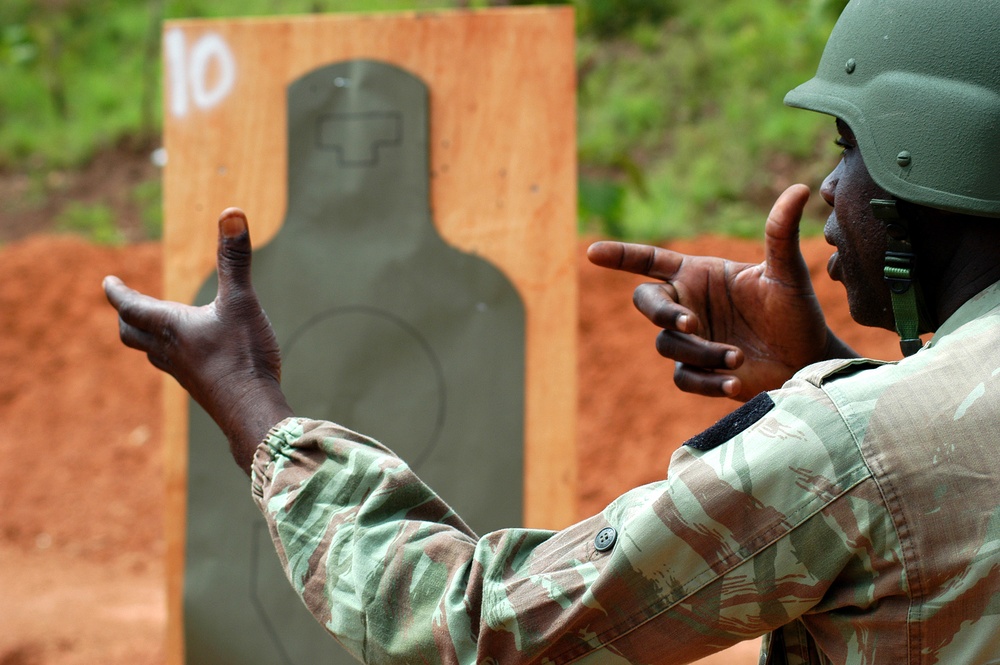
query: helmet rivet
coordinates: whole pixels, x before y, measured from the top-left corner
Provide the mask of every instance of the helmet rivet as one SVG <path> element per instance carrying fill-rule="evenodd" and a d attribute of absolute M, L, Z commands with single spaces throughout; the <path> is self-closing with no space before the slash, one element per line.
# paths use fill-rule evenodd
<path fill-rule="evenodd" d="M 897 156 L 897 164 L 901 167 L 906 167 L 910 165 L 912 160 L 911 153 L 905 150 L 900 152 Z"/>
<path fill-rule="evenodd" d="M 847 62 L 845 66 L 845 70 L 847 74 L 851 74 L 855 71 L 857 62 L 854 58 L 850 58 Z"/>

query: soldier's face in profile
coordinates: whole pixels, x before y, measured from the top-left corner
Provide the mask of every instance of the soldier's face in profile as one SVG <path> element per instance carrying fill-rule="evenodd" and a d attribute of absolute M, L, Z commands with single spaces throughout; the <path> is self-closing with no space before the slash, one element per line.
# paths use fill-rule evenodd
<path fill-rule="evenodd" d="M 862 325 L 881 327 L 894 330 L 894 323 L 889 292 L 883 278 L 884 255 L 886 250 L 885 225 L 873 215 L 870 203 L 873 198 L 890 199 L 890 195 L 873 181 L 860 153 L 854 134 L 846 124 L 838 119 L 837 126 L 839 136 L 836 141 L 843 149 L 840 162 L 824 181 L 820 191 L 824 199 L 833 209 L 825 226 L 824 233 L 826 241 L 837 248 L 828 265 L 828 272 L 832 278 L 844 284 L 852 317 Z"/>

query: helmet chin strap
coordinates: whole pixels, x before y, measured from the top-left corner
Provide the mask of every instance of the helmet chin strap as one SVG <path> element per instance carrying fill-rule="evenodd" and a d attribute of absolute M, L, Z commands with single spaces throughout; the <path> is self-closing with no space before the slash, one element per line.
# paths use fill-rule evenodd
<path fill-rule="evenodd" d="M 900 215 L 895 200 L 873 199 L 871 205 L 874 215 L 885 223 L 888 243 L 885 255 L 884 278 L 889 286 L 896 330 L 900 337 L 900 346 L 904 356 L 911 356 L 923 346 L 919 336 L 923 302 L 918 283 L 915 278 L 915 256 L 910 239 L 909 222 Z"/>

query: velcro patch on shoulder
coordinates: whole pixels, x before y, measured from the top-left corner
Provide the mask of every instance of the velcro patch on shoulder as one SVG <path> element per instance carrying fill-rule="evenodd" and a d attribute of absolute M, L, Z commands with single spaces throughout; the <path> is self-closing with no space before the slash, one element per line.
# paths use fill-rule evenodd
<path fill-rule="evenodd" d="M 688 440 L 684 445 L 703 451 L 708 451 L 730 440 L 747 429 L 766 415 L 776 404 L 766 392 L 762 392 L 731 413 L 722 418 L 706 430 Z"/>

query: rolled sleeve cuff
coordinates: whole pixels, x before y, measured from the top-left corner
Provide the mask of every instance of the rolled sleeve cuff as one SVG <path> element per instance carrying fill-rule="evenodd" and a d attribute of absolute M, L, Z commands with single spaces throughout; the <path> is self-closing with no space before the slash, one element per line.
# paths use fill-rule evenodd
<path fill-rule="evenodd" d="M 253 499 L 259 509 L 263 510 L 265 492 L 272 482 L 275 470 L 277 456 L 287 456 L 287 452 L 302 436 L 304 432 L 303 426 L 305 419 L 293 417 L 289 417 L 276 424 L 268 433 L 258 446 L 255 452 L 251 467 L 251 491 Z"/>

